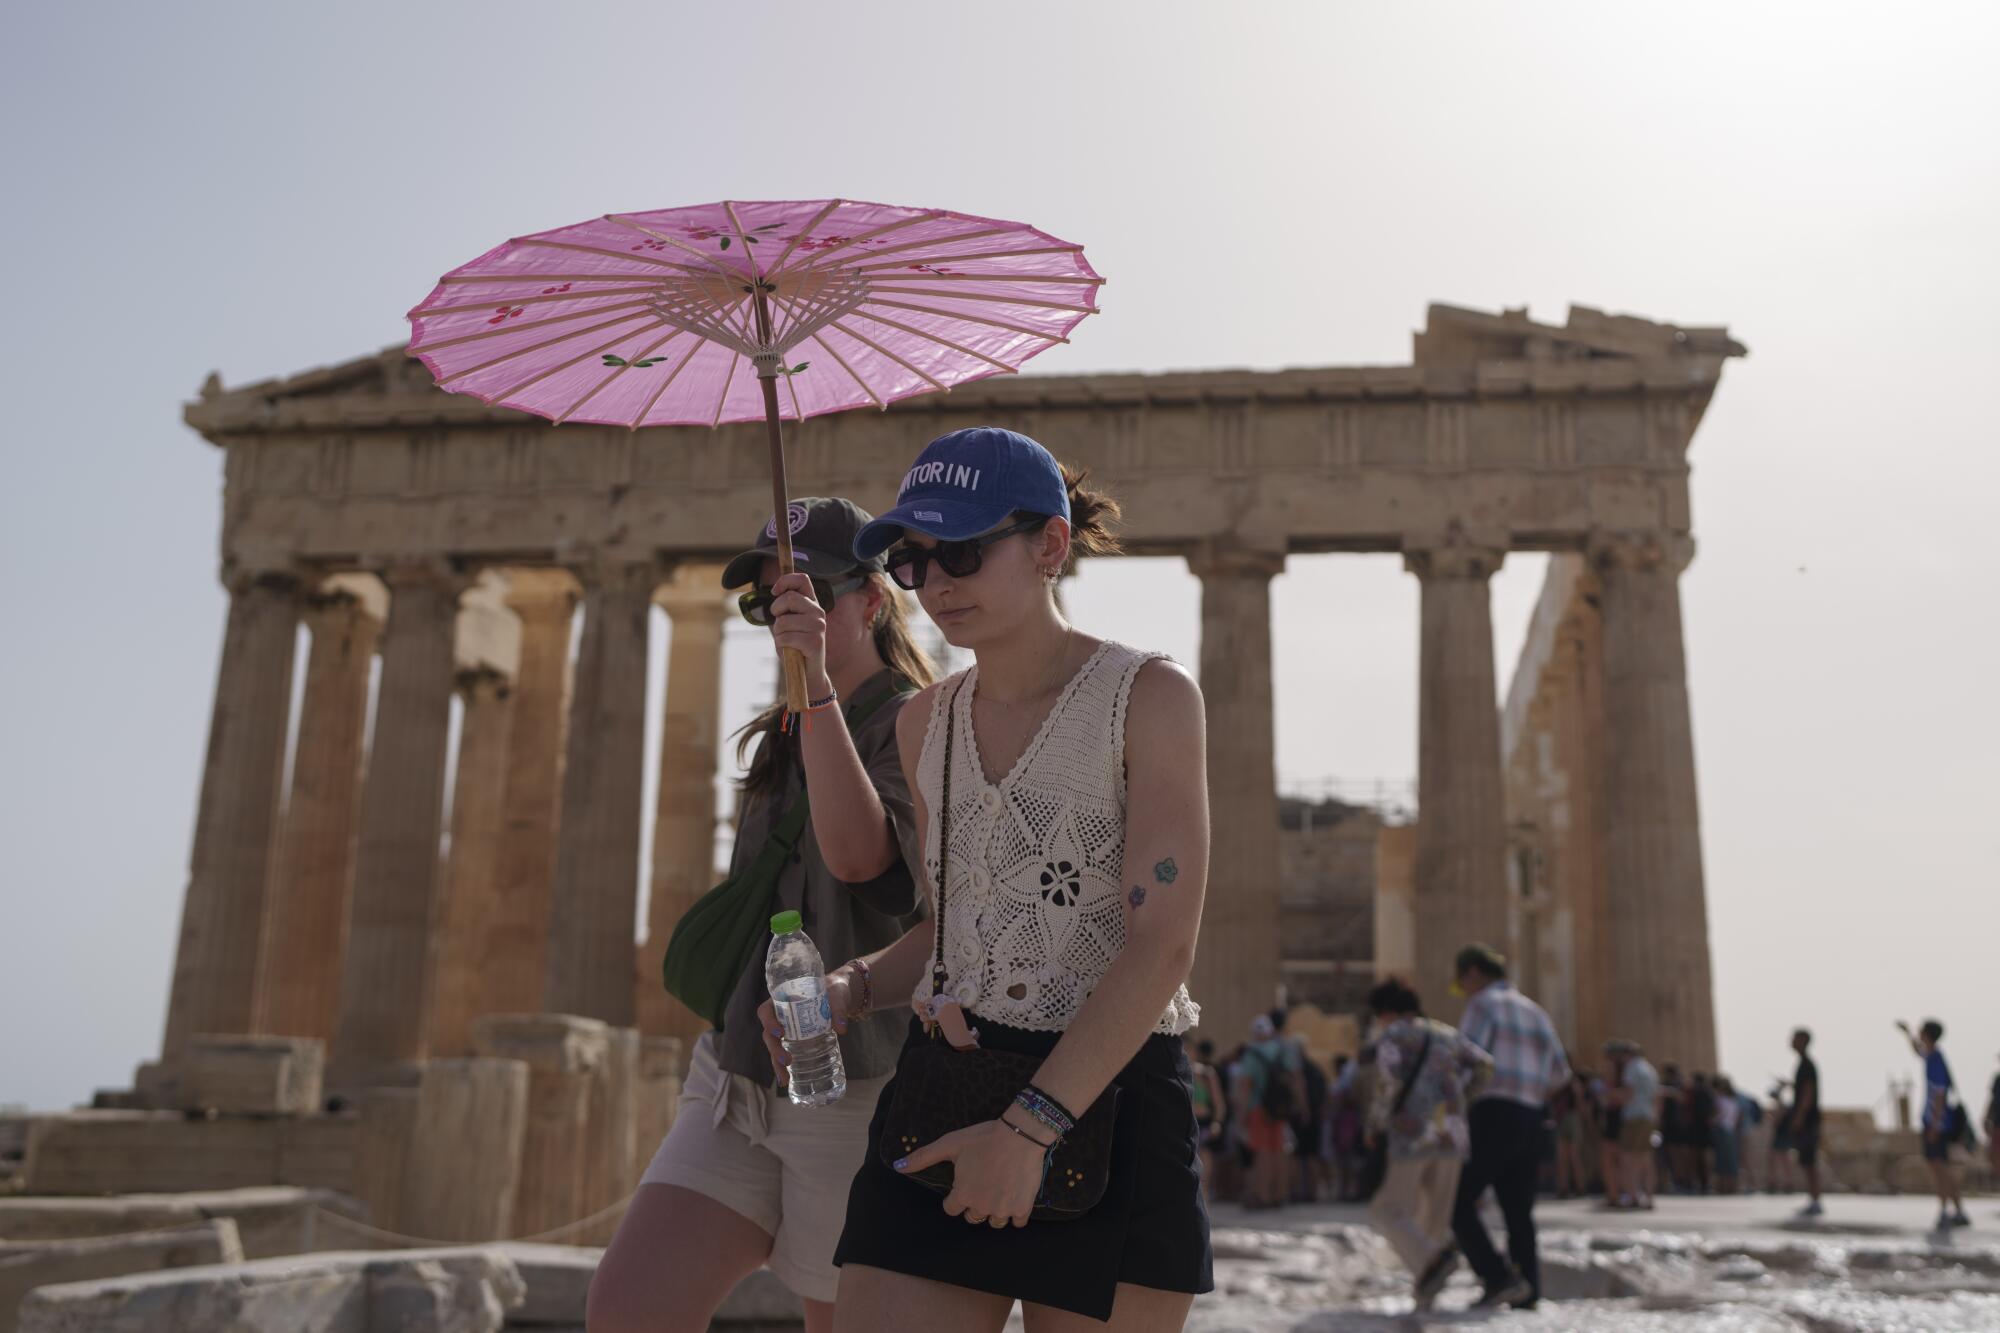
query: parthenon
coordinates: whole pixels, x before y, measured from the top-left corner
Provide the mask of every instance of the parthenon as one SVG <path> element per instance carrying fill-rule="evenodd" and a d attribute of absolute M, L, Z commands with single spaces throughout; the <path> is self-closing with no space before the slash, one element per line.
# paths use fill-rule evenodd
<path fill-rule="evenodd" d="M 221 572 L 230 600 L 162 1055 L 168 1067 L 197 1034 L 268 1033 L 327 1040 L 331 1088 L 400 1082 L 417 1061 L 465 1053 L 478 1016 L 550 1012 L 687 1037 L 697 1022 L 659 993 L 658 962 L 673 922 L 711 882 L 724 606 L 713 570 L 765 518 L 770 496 L 755 428 L 627 430 L 547 423 L 439 391 L 399 347 L 333 367 L 226 391 L 213 376 L 185 420 L 226 455 Z M 910 458 L 937 433 L 992 421 L 1024 430 L 1085 467 L 1124 502 L 1132 553 L 1183 558 L 1199 579 L 1214 834 L 1209 899 L 1192 987 L 1218 1040 L 1231 1041 L 1269 1000 L 1280 960 L 1269 582 L 1292 555 L 1399 552 L 1421 588 L 1418 818 L 1404 961 L 1441 993 L 1455 947 L 1477 937 L 1517 951 L 1573 1042 L 1628 1035 L 1697 1067 L 1712 1068 L 1716 1046 L 1678 578 L 1692 552 L 1687 450 L 1728 358 L 1745 353 L 1726 333 L 1572 308 L 1565 326 L 1433 305 L 1408 366 L 998 378 L 871 412 L 812 419 L 791 435 L 792 490 L 886 507 Z M 1505 715 L 1497 698 L 1488 580 L 1512 550 L 1558 553 Z M 666 671 L 666 714 L 646 937 L 636 945 L 646 683 Z M 647 617 L 658 602 L 672 622 L 670 661 L 648 661 Z M 299 626 L 311 635 L 298 718 L 290 716 Z M 455 780 L 448 733 L 454 690 L 463 701 Z"/>

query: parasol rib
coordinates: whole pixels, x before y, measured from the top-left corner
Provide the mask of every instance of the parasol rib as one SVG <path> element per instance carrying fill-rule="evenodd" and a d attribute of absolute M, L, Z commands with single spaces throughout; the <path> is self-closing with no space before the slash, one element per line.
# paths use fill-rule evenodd
<path fill-rule="evenodd" d="M 726 407 L 728 393 L 732 385 L 735 371 L 742 361 L 741 356 L 730 356 L 728 368 L 716 406 L 714 416 L 710 423 L 711 430 L 719 426 L 721 417 Z"/>
<path fill-rule="evenodd" d="M 693 345 L 640 408 L 630 425 L 629 429 L 638 429 L 646 416 L 682 371 L 692 360 L 706 342 L 697 336 Z"/>
<path fill-rule="evenodd" d="M 871 262 L 854 265 L 854 271 L 864 273 L 877 269 L 908 268 L 914 263 L 958 263 L 985 259 L 1023 257 L 1049 254 L 1081 252 L 1082 247 L 1075 244 L 1034 248 L 977 252 L 963 255 L 937 254 L 907 262 L 900 260 L 883 263 Z"/>
<path fill-rule="evenodd" d="M 935 289 L 916 287 L 878 285 L 872 287 L 872 291 L 906 295 L 922 296 L 955 301 L 984 301 L 1038 308 L 1058 310 L 1085 315 L 1099 313 L 1094 307 L 1082 307 L 994 293 L 940 291 Z"/>
<path fill-rule="evenodd" d="M 861 311 L 857 316 L 921 338 L 982 361 L 1006 373 L 1016 373 L 1015 367 L 969 347 L 890 318 Z"/>
<path fill-rule="evenodd" d="M 890 223 L 853 237 L 847 238 L 812 253 L 807 262 L 792 271 L 796 273 L 811 271 L 820 267 L 825 259 L 843 249 L 918 223 L 936 220 L 946 215 L 941 211 L 929 210 L 922 213 Z"/>
<path fill-rule="evenodd" d="M 479 364 L 456 371 L 438 378 L 441 386 L 524 355 L 611 327 L 647 317 L 647 312 L 636 312 L 584 328 L 571 330 L 518 349 L 511 350 Z M 417 350 L 427 353 L 432 349 L 425 347 Z"/>
<path fill-rule="evenodd" d="M 665 345 L 683 331 L 671 327 L 666 334 L 625 360 L 625 363 L 612 369 L 612 373 L 602 377 L 580 397 L 552 419 L 556 425 L 562 424 L 600 392 L 611 385 L 623 374 L 634 367 L 634 363 L 648 358 L 659 348 Z"/>
<path fill-rule="evenodd" d="M 823 332 L 817 332 L 808 339 L 820 346 L 848 375 L 879 409 L 886 410 L 886 404 L 879 394 L 854 369 L 823 336 Z"/>
<path fill-rule="evenodd" d="M 890 300 L 872 296 L 862 303 L 861 311 L 865 314 L 867 306 L 878 305 L 915 312 L 933 314 L 944 318 L 986 325 L 1038 338 L 1056 344 L 1067 344 L 1067 338 L 1042 330 L 1038 330 L 1022 325 L 963 312 L 949 311 L 903 301 Z"/>
<path fill-rule="evenodd" d="M 673 246 L 677 249 L 702 261 L 706 269 L 740 279 L 744 275 L 719 257 L 711 255 L 679 238 L 667 233 L 655 230 L 635 221 L 624 215 L 606 214 L 605 220 Z"/>
<path fill-rule="evenodd" d="M 753 284 L 762 282 L 764 276 L 756 260 L 754 246 L 736 211 L 734 201 L 725 201 L 723 205 L 726 214 L 735 228 L 743 256 L 750 269 L 750 276 Z"/>
<path fill-rule="evenodd" d="M 639 263 L 686 273 L 695 273 L 703 271 L 692 266 L 629 251 L 620 251 L 572 242 L 555 241 L 534 237 L 519 238 L 518 244 L 596 255 L 625 262 Z M 667 236 L 658 239 L 672 241 Z"/>
<path fill-rule="evenodd" d="M 805 238 L 831 214 L 843 201 L 838 198 L 827 202 L 806 224 L 797 229 L 769 271 L 774 274 L 782 271 L 785 264 L 801 241 Z"/>
<path fill-rule="evenodd" d="M 928 383 L 935 389 L 948 392 L 947 386 L 900 356 L 838 321 L 834 321 L 830 326 L 892 360 Z"/>
<path fill-rule="evenodd" d="M 1009 227 L 984 227 L 950 236 L 928 238 L 862 252 L 867 261 L 903 254 L 913 250 L 932 249 L 956 244 L 971 240 L 1015 233 L 1018 229 Z M 840 247 L 829 247 L 821 254 L 830 253 Z"/>
<path fill-rule="evenodd" d="M 658 290 L 657 283 L 644 286 L 542 295 L 542 294 L 508 297 L 502 302 L 507 305 L 522 305 L 586 300 L 594 297 L 650 294 Z M 469 304 L 421 308 L 413 313 L 416 318 L 428 318 L 445 314 L 491 312 L 495 309 L 495 301 L 489 299 Z"/>
<path fill-rule="evenodd" d="M 518 333 L 533 329 L 541 329 L 592 317 L 617 310 L 644 308 L 651 303 L 646 300 L 636 300 L 609 306 L 601 306 L 519 324 L 509 324 L 485 330 L 424 343 L 422 350 L 431 351 Z"/>
<path fill-rule="evenodd" d="M 591 357 L 599 355 L 629 338 L 633 337 L 637 331 L 627 331 L 619 334 L 597 345 L 506 388 L 485 397 L 485 402 L 505 404 L 506 398 L 541 381 L 570 368 Z"/>
<path fill-rule="evenodd" d="M 508 274 L 446 274 L 438 280 L 441 285 L 556 282 L 569 281 L 653 281 L 658 276 L 648 273 L 593 273 L 512 273 Z"/>

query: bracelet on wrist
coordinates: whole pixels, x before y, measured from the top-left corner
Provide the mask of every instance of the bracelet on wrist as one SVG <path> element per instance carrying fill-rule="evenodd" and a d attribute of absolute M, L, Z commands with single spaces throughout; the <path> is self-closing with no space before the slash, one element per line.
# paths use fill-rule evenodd
<path fill-rule="evenodd" d="M 1065 1137 L 1075 1129 L 1076 1117 L 1059 1102 L 1031 1083 L 1017 1094 L 1014 1102 L 1036 1120 L 1047 1126 L 1060 1137 Z"/>
<path fill-rule="evenodd" d="M 873 1008 L 872 971 L 864 959 L 857 957 L 843 966 L 852 971 L 849 988 L 850 1000 L 846 1016 L 850 1019 L 866 1016 Z M 853 977 L 858 977 L 860 986 L 858 1002 L 853 999 L 855 992 Z"/>
<path fill-rule="evenodd" d="M 1045 1153 L 1052 1152 L 1062 1141 L 1060 1137 L 1045 1142 L 1028 1133 L 1021 1128 L 1007 1121 L 1003 1117 L 997 1122 L 1013 1133 L 1039 1148 Z"/>

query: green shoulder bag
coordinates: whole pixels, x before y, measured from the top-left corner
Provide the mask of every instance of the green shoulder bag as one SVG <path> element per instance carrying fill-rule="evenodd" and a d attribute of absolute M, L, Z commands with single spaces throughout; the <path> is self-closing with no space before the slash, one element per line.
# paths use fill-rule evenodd
<path fill-rule="evenodd" d="M 661 969 L 666 990 L 720 1031 L 728 1002 L 761 937 L 768 936 L 771 899 L 782 869 L 795 852 L 809 820 L 809 796 L 804 792 L 772 827 L 762 849 L 746 868 L 730 876 L 698 900 L 675 925 Z M 846 719 L 851 731 L 892 698 L 914 692 L 893 679 L 889 686 L 850 706 Z"/>

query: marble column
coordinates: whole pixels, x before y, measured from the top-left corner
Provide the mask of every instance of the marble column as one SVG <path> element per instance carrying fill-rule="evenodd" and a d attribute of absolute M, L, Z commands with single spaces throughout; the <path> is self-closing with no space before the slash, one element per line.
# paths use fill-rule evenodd
<path fill-rule="evenodd" d="M 162 1063 L 174 1063 L 196 1035 L 248 1033 L 253 1029 L 259 952 L 266 912 L 287 737 L 299 603 L 297 578 L 280 572 L 226 572 L 230 598 L 162 1049 Z"/>
<path fill-rule="evenodd" d="M 379 584 L 370 576 L 342 576 L 323 585 L 305 604 L 311 640 L 278 866 L 261 952 L 257 1032 L 332 1040 L 346 936 L 363 773 L 370 676 L 387 600 Z"/>
<path fill-rule="evenodd" d="M 1431 1014 L 1454 1021 L 1463 1004 L 1448 997 L 1454 955 L 1466 943 L 1480 940 L 1504 951 L 1509 948 L 1504 791 L 1488 581 L 1505 556 L 1499 549 L 1453 542 L 1405 552 L 1406 567 L 1421 580 L 1419 715 L 1419 790 L 1415 871 L 1416 973 L 1411 979 Z"/>
<path fill-rule="evenodd" d="M 1602 587 L 1603 833 L 1611 1021 L 1618 1034 L 1640 1041 L 1654 1060 L 1675 1060 L 1685 1068 L 1713 1069 L 1716 1045 L 1691 722 L 1678 579 L 1693 552 L 1690 538 L 1651 535 L 1595 540 L 1588 555 Z"/>
<path fill-rule="evenodd" d="M 371 750 L 361 807 L 349 931 L 328 1081 L 335 1091 L 408 1075 L 407 1065 L 424 1057 L 429 983 L 429 936 L 442 866 L 440 850 L 454 660 L 453 641 L 458 596 L 468 582 L 464 576 L 433 563 L 393 567 L 384 574 L 391 593 Z"/>
<path fill-rule="evenodd" d="M 640 951 L 635 1000 L 640 1026 L 648 1035 L 680 1037 L 689 1046 L 709 1025 L 664 991 L 660 977 L 666 947 L 678 919 L 715 884 L 716 775 L 720 737 L 723 624 L 728 613 L 719 589 L 719 570 L 709 566 L 684 567 L 655 595 L 670 617 L 670 638 L 646 939 Z"/>
<path fill-rule="evenodd" d="M 1275 765 L 1270 580 L 1284 569 L 1283 554 L 1210 543 L 1188 557 L 1190 569 L 1202 580 L 1200 682 L 1205 699 L 1211 842 L 1201 935 L 1189 990 L 1203 1009 L 1202 1031 L 1224 1048 L 1246 1038 L 1252 1016 L 1273 1006 L 1280 981 L 1278 815 Z"/>
<path fill-rule="evenodd" d="M 549 1012 L 581 1016 L 628 1028 L 634 1021 L 637 880 L 642 808 L 643 744 L 649 612 L 653 590 L 661 576 L 657 564 L 597 565 L 579 572 L 584 585 L 584 623 L 572 700 L 553 896 L 551 902 L 544 1006 Z"/>
<path fill-rule="evenodd" d="M 483 1011 L 483 978 L 492 965 L 485 948 L 486 929 L 499 900 L 498 871 L 513 698 L 508 678 L 488 665 L 459 670 L 456 683 L 461 703 L 460 739 L 452 800 L 450 855 L 431 934 L 433 979 L 427 1045 L 429 1055 L 455 1057 L 471 1053 L 471 1021 Z"/>
<path fill-rule="evenodd" d="M 498 894 L 485 930 L 486 963 L 481 972 L 480 1013 L 532 1013 L 542 1011 L 548 937 L 571 681 L 572 620 L 577 598 L 576 582 L 566 570 L 510 570 L 507 604 L 520 621 L 520 653 L 513 694 L 497 869 Z"/>
<path fill-rule="evenodd" d="M 1553 763 L 1561 775 L 1560 795 L 1550 803 L 1554 888 L 1557 903 L 1567 912 L 1570 926 L 1573 1031 L 1570 1035 L 1578 1058 L 1594 1060 L 1604 1041 L 1617 1034 L 1609 1028 L 1609 962 L 1605 928 L 1604 882 L 1601 840 L 1601 782 L 1603 755 L 1601 672 L 1601 626 L 1594 583 L 1559 628 L 1554 658 L 1544 673 L 1550 695 L 1548 722 Z"/>

